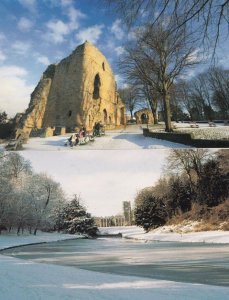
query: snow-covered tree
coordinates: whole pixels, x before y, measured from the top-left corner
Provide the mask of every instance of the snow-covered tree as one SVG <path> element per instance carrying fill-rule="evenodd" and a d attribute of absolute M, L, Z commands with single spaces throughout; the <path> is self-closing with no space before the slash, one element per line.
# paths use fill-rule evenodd
<path fill-rule="evenodd" d="M 97 231 L 97 227 L 94 220 L 91 216 L 86 210 L 84 206 L 80 204 L 80 199 L 76 194 L 73 199 L 68 203 L 66 205 L 64 209 L 63 216 L 63 220 L 62 229 L 67 232 L 71 234 L 79 233 L 83 234 L 87 234 L 89 236 L 96 236 Z"/>
<path fill-rule="evenodd" d="M 36 234 L 37 230 L 42 228 L 46 225 L 50 224 L 49 216 L 51 212 L 59 198 L 62 198 L 63 192 L 58 183 L 57 183 L 45 174 L 35 174 L 29 178 L 26 184 L 26 190 L 29 200 L 33 217 L 34 229 L 34 234 Z"/>

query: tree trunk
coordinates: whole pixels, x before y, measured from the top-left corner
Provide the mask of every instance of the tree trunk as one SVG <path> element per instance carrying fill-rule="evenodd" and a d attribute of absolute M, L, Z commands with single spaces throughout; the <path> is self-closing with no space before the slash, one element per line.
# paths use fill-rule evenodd
<path fill-rule="evenodd" d="M 170 101 L 170 96 L 169 96 L 167 91 L 166 91 L 163 96 L 164 107 L 165 113 L 165 131 L 168 132 L 172 132 L 171 119 Z"/>
<path fill-rule="evenodd" d="M 33 234 L 36 235 L 38 228 L 36 228 L 35 227 L 34 232 Z"/>
<path fill-rule="evenodd" d="M 155 124 L 153 125 L 158 124 L 158 120 L 157 107 L 157 101 L 155 98 L 154 100 L 150 99 L 151 100 L 148 100 L 151 110 L 151 111 L 153 115 L 153 120 L 154 118 L 153 122 Z"/>
<path fill-rule="evenodd" d="M 17 229 L 17 235 L 19 235 L 21 227 L 21 225 L 19 225 Z"/>
<path fill-rule="evenodd" d="M 158 124 L 158 116 L 156 111 L 154 110 L 152 110 L 152 112 L 154 120 L 153 123 L 154 121 L 154 125 Z"/>

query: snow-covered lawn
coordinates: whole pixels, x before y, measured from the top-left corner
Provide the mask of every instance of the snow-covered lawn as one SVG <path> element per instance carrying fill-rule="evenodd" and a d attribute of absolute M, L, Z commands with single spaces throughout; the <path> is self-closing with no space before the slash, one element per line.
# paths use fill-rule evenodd
<path fill-rule="evenodd" d="M 144 137 L 142 131 L 142 127 L 135 125 L 129 125 L 126 129 L 107 131 L 105 135 L 100 137 L 96 137 L 95 140 L 84 145 L 79 145 L 72 148 L 64 146 L 66 141 L 70 136 L 70 134 L 63 136 L 56 136 L 44 138 L 37 137 L 33 138 L 30 138 L 27 144 L 23 145 L 23 149 L 28 150 L 43 150 L 47 151 L 58 150 L 67 150 L 71 151 L 88 150 L 111 150 L 109 149 L 117 150 L 146 149 L 156 149 L 179 148 L 188 148 L 188 146 L 163 140 L 150 138 L 151 137 Z M 3 149 L 4 146 L 5 145 L 0 145 Z"/>
<path fill-rule="evenodd" d="M 220 299 L 229 300 L 229 288 L 198 284 L 183 283 L 161 280 L 157 280 L 135 277 L 106 274 L 78 269 L 76 268 L 45 264 L 34 263 L 28 260 L 22 260 L 11 257 L 0 255 L 1 276 L 0 285 L 0 299 L 9 300 L 21 300 L 28 299 L 39 300 L 53 299 L 102 300 L 100 299 L 117 300 L 136 300 L 140 299 L 149 300 L 206 300 L 216 300 Z M 43 234 L 39 233 L 36 237 L 32 236 L 8 236 L 4 235 L 0 236 L 0 248 L 10 247 L 26 243 L 45 242 L 58 240 L 76 237 L 62 234 Z M 145 237 L 147 241 L 150 237 L 143 233 L 143 230 L 135 227 L 127 227 L 117 228 L 106 228 L 106 232 L 113 233 L 122 232 L 125 236 L 137 238 Z M 162 237 L 162 232 L 157 234 Z M 208 232 L 205 237 L 209 235 Z"/>
<path fill-rule="evenodd" d="M 191 133 L 193 138 L 196 139 L 218 140 L 229 139 L 229 127 L 227 126 L 223 127 L 224 126 L 219 127 L 212 127 L 194 128 L 179 128 L 174 131 L 176 132 L 187 133 Z"/>
<path fill-rule="evenodd" d="M 174 132 L 177 133 L 185 133 L 192 134 L 192 138 L 195 139 L 219 140 L 228 140 L 229 138 L 229 128 L 228 126 L 224 126 L 220 124 L 217 124 L 216 127 L 209 127 L 209 125 L 204 123 L 202 125 L 201 123 L 190 125 L 192 124 L 186 123 L 174 123 L 173 128 L 174 126 Z M 152 126 L 150 126 L 150 131 L 155 132 L 164 132 L 164 129 L 155 128 Z M 198 126 L 198 128 L 193 127 L 193 128 L 190 126 Z"/>

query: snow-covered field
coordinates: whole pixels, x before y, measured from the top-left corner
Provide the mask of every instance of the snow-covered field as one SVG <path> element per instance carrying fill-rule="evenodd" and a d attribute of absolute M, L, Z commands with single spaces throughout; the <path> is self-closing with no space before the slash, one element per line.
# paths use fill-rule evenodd
<path fill-rule="evenodd" d="M 100 137 L 96 137 L 95 140 L 84 145 L 76 146 L 72 148 L 63 146 L 70 135 L 70 134 L 63 136 L 56 136 L 44 138 L 37 137 L 33 138 L 30 138 L 27 144 L 23 145 L 23 149 L 28 150 L 43 150 L 47 151 L 58 150 L 67 150 L 71 151 L 88 150 L 111 150 L 109 149 L 117 150 L 146 149 L 156 149 L 179 148 L 189 148 L 187 146 L 180 144 L 153 138 L 143 136 L 141 127 L 136 125 L 129 125 L 126 129 L 107 131 L 105 135 Z M 5 145 L 0 145 L 2 147 Z"/>
<path fill-rule="evenodd" d="M 57 299 L 98 300 L 102 299 L 131 300 L 139 299 L 150 300 L 198 300 L 214 300 L 218 299 L 229 300 L 229 288 L 198 284 L 183 283 L 161 280 L 157 280 L 135 277 L 106 274 L 78 269 L 70 267 L 66 267 L 55 265 L 41 264 L 0 255 L 1 276 L 0 285 L 0 299 L 8 300 L 41 299 Z M 32 236 L 21 237 L 13 236 L 0 235 L 0 247 L 1 249 L 27 243 L 44 242 L 59 240 L 75 236 L 56 234 L 40 234 L 36 237 Z M 125 228 L 108 228 L 109 233 L 113 233 L 117 230 L 127 236 L 136 238 L 146 236 L 141 229 L 134 227 L 129 227 Z M 201 233 L 202 237 L 205 234 Z M 209 236 L 208 233 L 204 236 Z"/>

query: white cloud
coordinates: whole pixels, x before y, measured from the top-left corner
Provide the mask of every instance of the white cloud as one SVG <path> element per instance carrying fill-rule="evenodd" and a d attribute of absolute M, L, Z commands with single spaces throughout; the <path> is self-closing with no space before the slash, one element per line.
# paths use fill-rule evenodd
<path fill-rule="evenodd" d="M 122 28 L 121 27 L 121 20 L 117 19 L 112 25 L 110 29 L 111 33 L 113 33 L 115 35 L 116 39 L 120 40 L 124 38 L 125 34 Z"/>
<path fill-rule="evenodd" d="M 115 76 L 115 80 L 118 86 L 120 86 L 122 83 L 123 79 L 120 75 L 116 74 Z"/>
<path fill-rule="evenodd" d="M 87 15 L 83 14 L 80 10 L 78 10 L 71 6 L 68 10 L 67 12 L 68 18 L 69 16 L 69 21 L 68 25 L 70 30 L 74 30 L 79 28 L 80 24 L 80 19 L 87 17 L 85 16 Z"/>
<path fill-rule="evenodd" d="M 66 35 L 70 33 L 69 25 L 60 20 L 52 20 L 54 21 L 49 21 L 46 25 L 49 30 L 45 36 L 46 40 L 56 43 L 56 44 L 61 43 L 64 41 L 65 34 Z"/>
<path fill-rule="evenodd" d="M 0 91 L 1 107 L 2 110 L 6 111 L 9 116 L 14 116 L 18 112 L 24 111 L 27 107 L 30 99 L 30 95 L 34 87 L 27 84 L 26 81 L 27 70 L 23 68 L 14 65 L 8 66 L 0 67 L 0 77 L 1 87 Z"/>
<path fill-rule="evenodd" d="M 19 41 L 15 41 L 12 45 L 12 49 L 18 54 L 23 55 L 27 54 L 28 52 L 31 48 L 31 44 L 29 42 Z"/>
<path fill-rule="evenodd" d="M 36 59 L 37 59 L 37 62 L 42 64 L 46 66 L 50 65 L 50 61 L 48 57 L 40 55 L 38 55 Z"/>
<path fill-rule="evenodd" d="M 36 0 L 18 0 L 19 3 L 24 7 L 32 12 L 35 12 L 36 10 Z"/>
<path fill-rule="evenodd" d="M 73 31 L 79 28 L 80 26 L 80 19 L 84 18 L 87 16 L 81 12 L 81 11 L 74 8 L 71 1 L 67 1 L 67 0 L 64 1 L 62 0 L 61 5 L 63 8 L 63 13 L 68 16 L 68 21 L 66 22 L 61 21 L 63 20 L 51 20 L 47 23 L 46 24 L 47 29 L 48 27 L 48 32 L 43 37 L 47 40 L 45 41 L 50 41 L 55 43 L 57 44 L 61 43 L 65 41 L 65 37 L 71 33 Z"/>
<path fill-rule="evenodd" d="M 6 56 L 0 49 L 0 62 L 2 62 L 6 60 Z"/>
<path fill-rule="evenodd" d="M 200 57 L 199 56 L 200 49 L 196 49 L 191 53 L 190 54 L 187 58 L 187 61 L 190 62 L 197 62 L 198 61 Z"/>
<path fill-rule="evenodd" d="M 115 53 L 119 56 L 123 54 L 125 51 L 124 47 L 121 46 L 117 46 L 119 47 L 114 48 Z"/>
<path fill-rule="evenodd" d="M 96 43 L 100 37 L 100 36 L 102 33 L 102 28 L 105 26 L 101 25 L 97 25 L 90 27 L 80 30 L 76 35 L 76 39 L 78 43 L 82 43 L 86 41 L 86 40 L 92 43 L 96 44 Z"/>
<path fill-rule="evenodd" d="M 18 22 L 18 28 L 22 31 L 29 31 L 33 26 L 33 22 L 30 20 L 26 18 L 22 17 Z"/>
<path fill-rule="evenodd" d="M 61 0 L 61 6 L 65 7 L 68 6 L 72 5 L 73 3 L 73 1 L 71 0 Z"/>
<path fill-rule="evenodd" d="M 127 39 L 131 41 L 136 40 L 137 36 L 136 32 L 138 31 L 134 28 L 135 29 L 130 30 L 127 35 Z"/>

